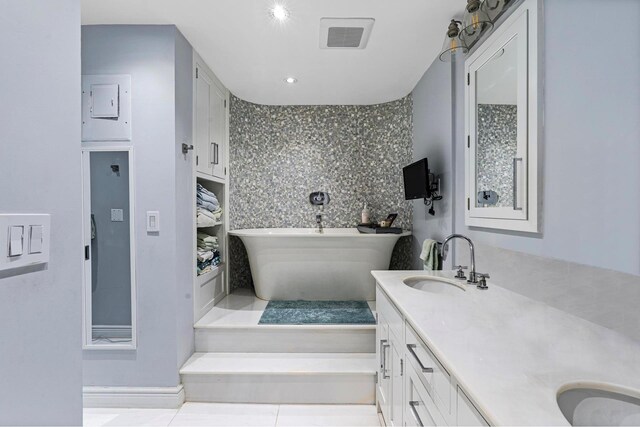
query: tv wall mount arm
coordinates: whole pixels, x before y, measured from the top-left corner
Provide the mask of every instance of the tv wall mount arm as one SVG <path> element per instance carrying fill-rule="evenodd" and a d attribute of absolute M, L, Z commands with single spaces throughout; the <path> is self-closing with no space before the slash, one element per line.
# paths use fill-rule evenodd
<path fill-rule="evenodd" d="M 442 195 L 440 195 L 440 190 L 441 182 L 440 178 L 436 178 L 436 176 L 432 173 L 428 173 L 427 178 L 427 187 L 429 190 L 429 196 L 424 198 L 424 204 L 429 207 L 428 213 L 435 216 L 434 203 L 436 201 L 442 200 Z"/>

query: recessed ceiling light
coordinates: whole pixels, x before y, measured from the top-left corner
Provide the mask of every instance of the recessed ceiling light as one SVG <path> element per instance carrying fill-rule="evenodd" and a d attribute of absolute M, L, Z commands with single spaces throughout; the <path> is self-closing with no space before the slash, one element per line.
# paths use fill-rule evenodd
<path fill-rule="evenodd" d="M 298 80 L 294 77 L 287 77 L 284 81 L 289 84 L 293 84 L 297 83 Z"/>
<path fill-rule="evenodd" d="M 279 21 L 285 21 L 289 16 L 289 12 L 283 5 L 279 4 L 275 4 L 273 8 L 271 9 L 271 13 L 274 18 Z"/>

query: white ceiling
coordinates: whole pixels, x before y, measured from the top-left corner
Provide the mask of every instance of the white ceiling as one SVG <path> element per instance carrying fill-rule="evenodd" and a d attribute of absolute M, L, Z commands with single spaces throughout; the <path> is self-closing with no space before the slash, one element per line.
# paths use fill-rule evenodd
<path fill-rule="evenodd" d="M 290 12 L 290 18 L 283 24 L 274 21 L 269 12 L 274 0 L 82 0 L 82 24 L 175 24 L 218 77 L 234 95 L 248 101 L 261 104 L 286 105 L 374 104 L 396 100 L 411 92 L 425 71 L 438 55 L 449 20 L 463 10 L 466 0 L 281 0 Z M 356 17 L 375 18 L 375 23 L 366 49 L 330 50 L 319 48 L 320 21 L 322 17 Z M 293 85 L 284 84 L 283 78 L 294 75 L 299 81 Z"/>

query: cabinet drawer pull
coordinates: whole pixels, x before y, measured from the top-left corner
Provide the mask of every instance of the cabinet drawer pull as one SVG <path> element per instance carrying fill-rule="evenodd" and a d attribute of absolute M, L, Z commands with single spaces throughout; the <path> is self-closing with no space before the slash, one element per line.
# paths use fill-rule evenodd
<path fill-rule="evenodd" d="M 415 344 L 407 344 L 407 348 L 411 354 L 415 359 L 419 365 L 423 373 L 433 373 L 433 368 L 427 367 L 425 367 L 417 355 L 414 349 L 417 347 Z"/>
<path fill-rule="evenodd" d="M 522 162 L 523 158 L 519 157 L 521 158 L 513 158 L 513 210 L 523 210 L 523 208 L 522 207 L 518 207 L 518 197 L 517 166 L 518 162 Z"/>
<path fill-rule="evenodd" d="M 386 365 L 387 361 L 386 356 L 386 348 L 390 348 L 390 344 L 388 344 L 388 340 L 381 340 L 380 342 L 381 360 L 381 368 L 382 378 L 387 379 L 391 377 L 387 374 L 387 369 Z"/>
<path fill-rule="evenodd" d="M 409 404 L 411 410 L 414 417 L 416 421 L 420 427 L 423 427 L 424 425 L 416 409 L 416 407 L 421 403 L 418 401 L 410 401 Z"/>
<path fill-rule="evenodd" d="M 209 151 L 209 164 L 214 165 L 216 164 L 216 155 L 215 142 L 212 142 L 210 147 L 208 148 L 212 148 Z"/>

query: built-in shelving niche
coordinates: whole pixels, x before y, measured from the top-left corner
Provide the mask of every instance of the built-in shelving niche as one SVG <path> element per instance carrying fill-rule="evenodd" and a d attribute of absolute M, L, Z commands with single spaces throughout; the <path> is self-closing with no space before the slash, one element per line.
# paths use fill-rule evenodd
<path fill-rule="evenodd" d="M 200 184 L 205 188 L 215 194 L 222 208 L 222 216 L 219 222 L 213 226 L 203 227 L 198 227 L 196 220 L 194 215 L 194 225 L 195 229 L 194 238 L 194 321 L 198 320 L 226 295 L 226 273 L 228 262 L 226 227 L 226 223 L 228 215 L 228 210 L 225 203 L 225 199 L 227 188 L 224 182 L 213 177 L 203 176 L 197 173 L 196 180 L 196 184 Z M 197 273 L 197 231 L 218 237 L 219 249 L 221 256 L 221 263 L 209 272 L 199 275 Z M 194 213 L 196 212 L 195 208 L 196 200 L 196 191 L 194 187 Z"/>

